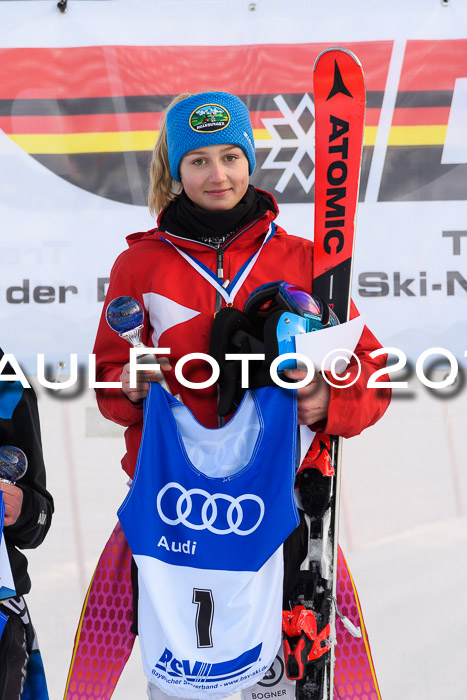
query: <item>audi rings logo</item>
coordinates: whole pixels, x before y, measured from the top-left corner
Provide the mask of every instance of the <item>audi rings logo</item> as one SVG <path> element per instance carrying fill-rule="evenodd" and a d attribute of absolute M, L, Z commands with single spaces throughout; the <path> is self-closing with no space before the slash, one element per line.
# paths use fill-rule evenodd
<path fill-rule="evenodd" d="M 218 535 L 236 534 L 242 536 L 249 535 L 257 529 L 263 518 L 265 509 L 263 500 L 254 494 L 243 494 L 235 498 L 227 494 L 217 493 L 211 494 L 204 490 L 196 488 L 187 490 L 176 482 L 170 482 L 161 489 L 157 496 L 157 511 L 163 522 L 174 526 L 180 524 L 194 530 L 207 530 Z M 248 523 L 249 527 L 241 527 L 246 516 L 242 504 L 256 503 L 258 507 L 255 523 Z M 173 506 L 173 496 L 166 498 L 163 507 L 162 498 L 172 490 L 180 492 Z M 167 513 L 169 507 L 177 517 L 169 517 Z M 196 497 L 196 508 L 193 503 Z M 223 505 L 221 513 L 221 504 Z"/>

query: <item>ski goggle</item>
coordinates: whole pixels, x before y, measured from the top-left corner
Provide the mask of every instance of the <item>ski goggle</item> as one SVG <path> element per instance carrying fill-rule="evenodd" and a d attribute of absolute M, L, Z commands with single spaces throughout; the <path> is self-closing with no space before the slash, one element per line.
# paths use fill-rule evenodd
<path fill-rule="evenodd" d="M 283 281 L 263 284 L 250 294 L 245 304 L 244 311 L 251 320 L 264 320 L 279 309 L 289 311 L 307 320 L 307 332 L 321 328 L 336 325 L 338 321 L 333 312 L 318 297 L 307 292 L 299 286 Z"/>
<path fill-rule="evenodd" d="M 286 305 L 290 307 L 290 311 L 306 318 L 311 318 L 315 320 L 321 320 L 322 314 L 322 304 L 319 300 L 298 286 L 285 282 L 281 282 L 278 289 L 278 297 L 285 302 Z"/>

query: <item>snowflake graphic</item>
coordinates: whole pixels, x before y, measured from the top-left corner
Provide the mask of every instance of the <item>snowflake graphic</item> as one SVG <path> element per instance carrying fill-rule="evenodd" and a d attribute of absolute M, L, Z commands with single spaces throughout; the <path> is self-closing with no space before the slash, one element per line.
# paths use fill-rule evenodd
<path fill-rule="evenodd" d="M 262 167 L 266 169 L 279 169 L 284 170 L 275 187 L 278 192 L 283 192 L 294 174 L 307 194 L 314 184 L 315 140 L 314 105 L 309 95 L 305 93 L 295 111 L 291 110 L 281 94 L 273 99 L 283 116 L 276 118 L 262 118 L 263 123 L 272 137 L 272 148 L 270 140 L 256 140 L 256 147 L 271 149 Z M 287 160 L 281 160 L 277 157 L 283 149 L 295 149 L 292 158 Z M 303 171 L 302 166 L 305 160 L 312 163 L 311 173 L 307 176 Z M 311 124 L 306 131 L 302 124 L 307 110 L 311 118 Z M 289 138 L 284 138 L 282 133 L 286 129 L 294 134 Z"/>

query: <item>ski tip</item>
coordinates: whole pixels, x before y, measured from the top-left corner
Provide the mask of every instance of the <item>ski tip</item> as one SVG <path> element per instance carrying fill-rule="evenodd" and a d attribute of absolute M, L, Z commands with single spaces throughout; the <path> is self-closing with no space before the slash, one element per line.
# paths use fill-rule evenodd
<path fill-rule="evenodd" d="M 351 50 L 343 47 L 330 47 L 320 52 L 315 61 L 313 68 L 313 72 L 315 71 L 318 63 L 322 57 L 326 54 L 330 52 L 338 52 L 345 53 L 351 57 L 358 66 L 362 67 L 361 61 L 359 59 Z"/>

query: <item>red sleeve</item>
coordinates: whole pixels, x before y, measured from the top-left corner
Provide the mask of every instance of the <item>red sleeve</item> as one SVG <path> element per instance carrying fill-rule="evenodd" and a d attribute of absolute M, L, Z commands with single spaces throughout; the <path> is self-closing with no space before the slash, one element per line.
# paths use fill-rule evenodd
<path fill-rule="evenodd" d="M 145 307 L 141 295 L 141 284 L 136 273 L 132 267 L 130 257 L 127 250 L 118 257 L 111 272 L 109 285 L 100 320 L 93 352 L 96 356 L 96 381 L 101 382 L 114 382 L 118 381 L 124 365 L 129 362 L 129 356 L 130 344 L 108 326 L 105 316 L 105 311 L 110 301 L 119 296 L 131 296 L 138 300 Z M 142 421 L 143 411 L 142 404 L 134 404 L 125 395 L 120 388 L 98 388 L 96 392 L 98 405 L 103 416 L 123 426 L 128 426 Z M 142 340 L 144 344 L 152 345 L 148 337 L 149 323 L 145 322 Z"/>
<path fill-rule="evenodd" d="M 331 395 L 326 424 L 312 426 L 313 430 L 347 438 L 360 434 L 363 430 L 377 422 L 385 412 L 390 402 L 391 394 L 391 389 L 381 389 L 367 388 L 367 384 L 371 375 L 377 370 L 385 367 L 387 358 L 384 354 L 374 358 L 369 357 L 371 352 L 382 347 L 370 330 L 365 326 L 355 352 L 361 364 L 361 374 L 358 380 L 350 387 L 340 388 L 331 387 Z M 346 370 L 354 378 L 358 372 L 358 364 L 356 360 L 352 359 Z M 350 318 L 355 318 L 359 313 L 352 302 Z M 389 376 L 383 375 L 379 381 L 389 381 Z"/>

